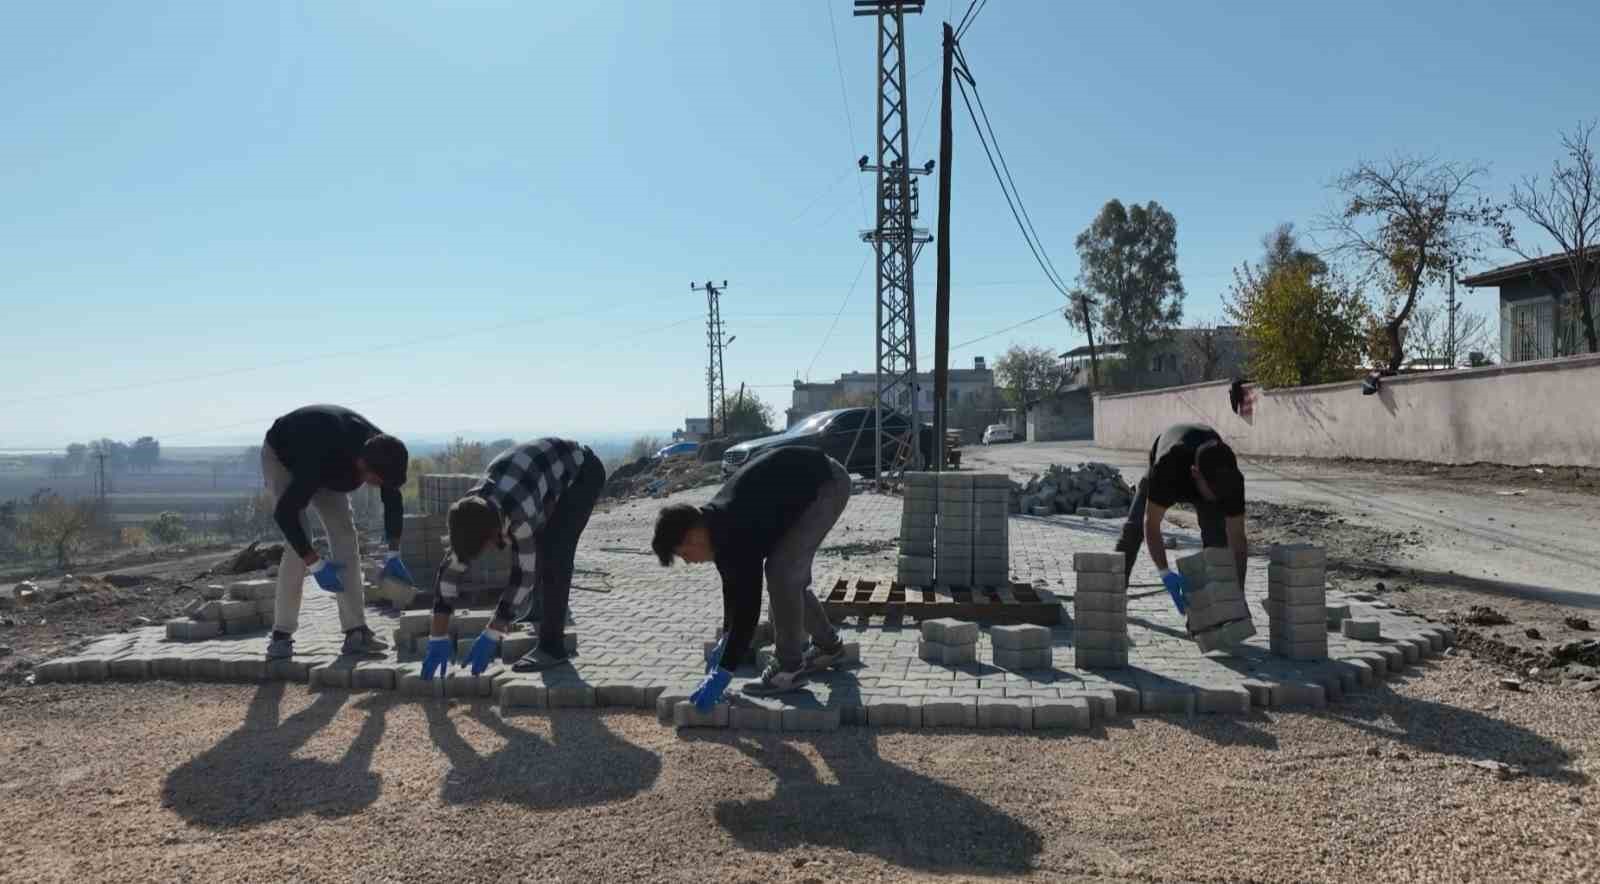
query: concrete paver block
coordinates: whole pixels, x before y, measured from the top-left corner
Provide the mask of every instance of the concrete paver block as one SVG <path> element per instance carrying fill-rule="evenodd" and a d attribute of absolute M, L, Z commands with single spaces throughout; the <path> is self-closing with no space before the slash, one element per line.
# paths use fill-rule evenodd
<path fill-rule="evenodd" d="M 1296 623 L 1279 620 L 1269 620 L 1269 635 L 1274 638 L 1280 638 L 1292 643 L 1318 641 L 1326 642 L 1328 632 L 1324 619 L 1319 617 L 1309 622 Z"/>
<path fill-rule="evenodd" d="M 1381 624 L 1377 619 L 1357 618 L 1349 618 L 1343 620 L 1340 626 L 1343 635 L 1348 638 L 1367 641 L 1376 641 L 1381 639 Z"/>
<path fill-rule="evenodd" d="M 445 680 L 437 677 L 430 680 L 423 680 L 418 672 L 411 671 L 401 674 L 399 682 L 399 690 L 403 695 L 426 698 L 442 699 L 446 696 Z"/>
<path fill-rule="evenodd" d="M 203 584 L 197 588 L 199 595 L 202 599 L 214 601 L 222 599 L 226 593 L 226 587 L 222 584 Z"/>
<path fill-rule="evenodd" d="M 1196 704 L 1196 692 L 1191 686 L 1174 682 L 1163 682 L 1159 684 L 1139 684 L 1142 711 L 1146 714 L 1176 714 L 1193 715 Z"/>
<path fill-rule="evenodd" d="M 781 703 L 765 700 L 758 700 L 741 696 L 733 699 L 727 704 L 729 709 L 729 719 L 728 726 L 735 729 L 761 731 L 782 731 L 783 709 Z"/>
<path fill-rule="evenodd" d="M 1125 633 L 1086 629 L 1078 629 L 1074 631 L 1072 640 L 1074 647 L 1094 649 L 1125 649 L 1128 645 L 1128 638 Z"/>
<path fill-rule="evenodd" d="M 1076 594 L 1093 593 L 1113 593 L 1125 595 L 1127 587 L 1125 578 L 1121 573 L 1089 572 L 1080 572 L 1076 574 L 1075 588 Z"/>
<path fill-rule="evenodd" d="M 993 626 L 990 630 L 990 641 L 996 650 L 1028 650 L 1051 647 L 1052 642 L 1052 632 L 1047 626 L 1029 624 Z"/>
<path fill-rule="evenodd" d="M 839 729 L 842 719 L 840 706 L 822 706 L 810 707 L 784 706 L 782 710 L 781 729 L 786 732 L 831 732 Z"/>
<path fill-rule="evenodd" d="M 1262 603 L 1270 622 L 1297 625 L 1313 625 L 1326 632 L 1328 617 L 1326 606 L 1322 604 L 1290 604 L 1270 598 Z"/>
<path fill-rule="evenodd" d="M 1349 672 L 1354 676 L 1357 687 L 1370 687 L 1377 679 L 1370 661 L 1354 658 L 1345 658 L 1338 661 L 1343 670 Z"/>
<path fill-rule="evenodd" d="M 1214 573 L 1215 569 L 1232 569 L 1235 565 L 1235 560 L 1232 551 L 1225 547 L 1207 547 L 1202 549 L 1199 554 L 1207 566 L 1209 571 Z"/>
<path fill-rule="evenodd" d="M 1062 693 L 1062 699 L 1082 698 L 1090 709 L 1092 722 L 1106 722 L 1115 720 L 1121 716 L 1116 692 L 1104 689 L 1088 689 Z M 1136 690 L 1131 690 L 1130 701 L 1136 705 L 1138 696 Z"/>
<path fill-rule="evenodd" d="M 1371 668 L 1374 674 L 1374 681 L 1386 678 L 1389 673 L 1387 656 L 1376 650 L 1360 652 L 1351 658 L 1365 663 Z"/>
<path fill-rule="evenodd" d="M 114 657 L 108 661 L 108 674 L 110 678 L 116 679 L 139 680 L 149 677 L 149 660 L 142 655 L 130 654 Z"/>
<path fill-rule="evenodd" d="M 1053 666 L 1053 655 L 1050 647 L 1026 649 L 1006 649 L 996 648 L 993 652 L 993 662 L 995 666 L 1010 670 L 1045 669 Z"/>
<path fill-rule="evenodd" d="M 1271 708 L 1307 707 L 1314 708 L 1325 708 L 1327 701 L 1323 685 L 1311 681 L 1290 679 L 1277 681 L 1271 686 Z"/>
<path fill-rule="evenodd" d="M 1321 640 L 1294 642 L 1278 637 L 1270 637 L 1269 642 L 1269 647 L 1272 653 L 1293 660 L 1307 661 L 1325 659 L 1328 654 L 1328 645 L 1325 635 Z"/>
<path fill-rule="evenodd" d="M 1324 548 L 1309 544 L 1274 544 L 1269 551 L 1270 562 L 1293 568 L 1326 568 L 1326 552 Z"/>
<path fill-rule="evenodd" d="M 220 618 L 225 621 L 238 620 L 254 617 L 258 612 L 255 602 L 251 600 L 244 601 L 223 601 L 218 603 L 219 607 Z"/>
<path fill-rule="evenodd" d="M 1326 603 L 1324 607 L 1328 628 L 1339 629 L 1344 619 L 1350 616 L 1350 606 L 1345 603 Z"/>
<path fill-rule="evenodd" d="M 1089 699 L 1080 696 L 1055 699 L 1035 699 L 1032 706 L 1033 726 L 1037 729 L 1059 729 L 1075 731 L 1086 731 L 1090 729 L 1094 717 Z"/>
<path fill-rule="evenodd" d="M 1087 591 L 1081 588 L 1076 591 L 1073 600 L 1074 612 L 1078 614 L 1089 611 L 1095 611 L 1120 614 L 1126 615 L 1128 600 L 1125 592 L 1101 592 Z"/>
<path fill-rule="evenodd" d="M 502 681 L 497 684 L 499 705 L 501 709 L 514 709 L 547 708 L 547 690 L 543 684 L 526 678 Z"/>
<path fill-rule="evenodd" d="M 192 641 L 212 639 L 222 635 L 222 625 L 218 622 L 181 619 L 166 620 L 165 628 L 167 639 L 181 641 Z"/>
<path fill-rule="evenodd" d="M 363 661 L 357 665 L 351 677 L 351 688 L 358 690 L 372 690 L 391 691 L 395 689 L 397 682 L 397 668 L 394 664 Z"/>
<path fill-rule="evenodd" d="M 1323 587 L 1326 583 L 1326 574 L 1325 569 L 1319 567 L 1295 568 L 1274 563 L 1268 565 L 1268 578 L 1270 583 L 1276 583 L 1289 587 Z"/>
<path fill-rule="evenodd" d="M 1084 610 L 1074 613 L 1074 627 L 1078 629 L 1111 632 L 1119 634 L 1125 634 L 1127 630 L 1127 615 L 1123 612 L 1111 612 L 1091 610 Z"/>
<path fill-rule="evenodd" d="M 914 729 L 922 727 L 922 713 L 923 699 L 919 697 L 870 697 L 864 703 L 868 725 L 875 727 L 898 727 Z"/>
<path fill-rule="evenodd" d="M 1326 589 L 1321 586 L 1312 586 L 1292 587 L 1277 583 L 1269 583 L 1268 589 L 1267 600 L 1290 605 L 1326 605 Z"/>
<path fill-rule="evenodd" d="M 427 635 L 431 630 L 432 619 L 433 615 L 431 611 L 409 611 L 401 614 L 397 628 L 403 634 L 412 636 Z"/>
<path fill-rule="evenodd" d="M 259 631 L 265 628 L 261 615 L 252 611 L 248 616 L 235 619 L 226 619 L 222 621 L 222 630 L 225 635 L 241 635 Z"/>
<path fill-rule="evenodd" d="M 1032 704 L 1028 698 L 1001 698 L 979 697 L 976 704 L 978 728 L 1005 728 L 1027 730 L 1032 730 L 1034 726 Z"/>
<path fill-rule="evenodd" d="M 976 662 L 976 644 L 945 644 L 924 639 L 918 641 L 918 655 L 923 661 L 946 666 L 953 666 Z"/>
<path fill-rule="evenodd" d="M 927 697 L 922 699 L 922 726 L 927 728 L 940 727 L 959 727 L 974 728 L 978 726 L 977 709 L 977 698 L 973 696 L 961 697 Z"/>
<path fill-rule="evenodd" d="M 1252 702 L 1251 692 L 1244 687 L 1236 684 L 1226 685 L 1199 684 L 1195 686 L 1195 699 L 1197 711 L 1203 713 L 1225 713 L 1244 714 L 1248 712 Z"/>
<path fill-rule="evenodd" d="M 182 679 L 187 677 L 190 658 L 177 654 L 161 654 L 151 659 L 151 673 L 154 678 L 167 679 Z"/>
<path fill-rule="evenodd" d="M 593 707 L 596 703 L 596 692 L 592 686 L 585 684 L 558 684 L 547 684 L 547 700 L 551 708 L 576 708 Z"/>
<path fill-rule="evenodd" d="M 702 713 L 689 701 L 684 700 L 676 703 L 674 707 L 674 724 L 680 728 L 725 728 L 729 726 L 730 718 L 730 705 L 726 702 L 716 703 L 710 711 Z"/>
<path fill-rule="evenodd" d="M 1129 660 L 1128 652 L 1124 649 L 1098 649 L 1079 646 L 1074 648 L 1074 660 L 1076 668 L 1083 669 L 1112 669 L 1127 668 Z"/>
<path fill-rule="evenodd" d="M 265 681 L 267 676 L 269 661 L 259 656 L 232 658 L 224 661 L 222 677 L 228 681 L 249 683 Z"/>
<path fill-rule="evenodd" d="M 1247 678 L 1241 682 L 1241 687 L 1249 694 L 1251 706 L 1261 708 L 1271 708 L 1271 694 L 1272 682 L 1259 678 Z"/>
<path fill-rule="evenodd" d="M 308 683 L 310 688 L 342 688 L 347 689 L 351 687 L 354 665 L 343 661 L 332 663 L 319 663 L 311 666 L 308 675 Z"/>
<path fill-rule="evenodd" d="M 595 687 L 595 704 L 600 707 L 645 708 L 644 699 L 644 688 L 638 685 L 620 684 L 600 684 Z"/>
<path fill-rule="evenodd" d="M 948 645 L 972 644 L 977 642 L 980 634 L 980 626 L 976 623 L 962 621 L 952 618 L 938 618 L 921 621 L 921 636 L 928 641 Z"/>
<path fill-rule="evenodd" d="M 1424 657 L 1420 647 L 1428 646 L 1425 640 L 1416 640 L 1405 638 L 1400 638 L 1395 640 L 1392 646 L 1399 649 L 1404 655 L 1405 663 L 1414 665 Z"/>
<path fill-rule="evenodd" d="M 257 657 L 254 661 L 245 661 L 260 663 L 261 667 L 255 681 L 265 680 L 308 683 L 311 664 L 309 661 L 295 659 L 265 660 Z M 254 671 L 247 666 L 242 669 L 236 666 L 227 668 L 230 674 L 245 674 Z"/>

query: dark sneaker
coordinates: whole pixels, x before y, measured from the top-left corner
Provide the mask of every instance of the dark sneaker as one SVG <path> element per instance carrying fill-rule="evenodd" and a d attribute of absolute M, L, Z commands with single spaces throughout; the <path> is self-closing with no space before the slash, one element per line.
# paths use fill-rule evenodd
<path fill-rule="evenodd" d="M 389 650 L 389 645 L 376 637 L 369 627 L 362 626 L 346 632 L 344 641 L 341 650 L 341 654 L 348 655 L 358 655 L 379 654 Z"/>
<path fill-rule="evenodd" d="M 275 635 L 270 638 L 266 651 L 266 656 L 268 660 L 288 659 L 293 656 L 294 641 L 292 637 L 286 636 L 280 637 Z"/>
<path fill-rule="evenodd" d="M 813 643 L 805 652 L 802 659 L 802 671 L 806 673 L 814 673 L 826 670 L 844 661 L 845 653 L 845 645 L 842 639 L 836 639 L 832 646 L 823 646 Z"/>
<path fill-rule="evenodd" d="M 786 671 L 781 670 L 778 663 L 775 661 L 770 663 L 760 678 L 743 685 L 742 690 L 745 694 L 759 697 L 776 695 L 801 690 L 807 683 L 806 672 L 802 670 Z"/>
<path fill-rule="evenodd" d="M 512 664 L 512 671 L 522 673 L 544 671 L 568 664 L 570 660 L 565 654 L 555 655 L 541 648 L 535 647 Z"/>

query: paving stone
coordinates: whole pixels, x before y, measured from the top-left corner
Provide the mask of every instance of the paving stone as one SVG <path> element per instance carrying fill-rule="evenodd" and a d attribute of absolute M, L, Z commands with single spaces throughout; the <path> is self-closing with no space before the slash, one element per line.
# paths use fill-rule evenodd
<path fill-rule="evenodd" d="M 1326 591 L 1323 587 L 1309 586 L 1292 587 L 1276 583 L 1269 583 L 1268 587 L 1267 600 L 1271 602 L 1278 602 L 1290 605 L 1326 606 Z"/>
<path fill-rule="evenodd" d="M 204 584 L 197 588 L 199 594 L 202 599 L 214 601 L 222 599 L 226 593 L 226 587 L 221 584 Z"/>
<path fill-rule="evenodd" d="M 108 671 L 109 677 L 115 679 L 138 680 L 149 677 L 150 670 L 148 657 L 130 654 L 114 657 L 108 661 Z"/>
<path fill-rule="evenodd" d="M 412 636 L 427 635 L 431 630 L 432 619 L 433 615 L 431 611 L 409 611 L 401 614 L 396 629 L 402 634 Z"/>
<path fill-rule="evenodd" d="M 1270 561 L 1290 568 L 1326 568 L 1326 552 L 1324 548 L 1309 544 L 1274 544 L 1269 550 Z"/>
<path fill-rule="evenodd" d="M 1307 622 L 1286 622 L 1276 619 L 1269 621 L 1269 635 L 1274 638 L 1280 638 L 1291 643 L 1321 641 L 1325 643 L 1328 633 L 1325 621 L 1321 616 Z"/>
<path fill-rule="evenodd" d="M 1389 657 L 1375 649 L 1356 654 L 1353 659 L 1367 663 L 1373 672 L 1375 681 L 1386 678 L 1389 673 Z M 1403 655 L 1400 660 L 1403 662 Z"/>
<path fill-rule="evenodd" d="M 729 716 L 728 726 L 735 729 L 759 731 L 782 731 L 783 709 L 781 703 L 740 696 L 728 702 Z"/>
<path fill-rule="evenodd" d="M 251 600 L 244 601 L 223 601 L 218 603 L 220 619 L 226 621 L 250 619 L 258 613 L 255 602 Z"/>
<path fill-rule="evenodd" d="M 1319 567 L 1301 568 L 1295 568 L 1273 563 L 1268 565 L 1268 575 L 1269 583 L 1277 583 L 1286 587 L 1325 587 L 1326 581 L 1326 574 L 1325 569 Z"/>
<path fill-rule="evenodd" d="M 1172 682 L 1164 682 L 1160 684 L 1140 684 L 1141 709 L 1144 714 L 1176 714 L 1193 715 L 1196 704 L 1196 694 L 1193 687 Z"/>
<path fill-rule="evenodd" d="M 1346 671 L 1351 672 L 1354 676 L 1358 687 L 1370 687 L 1377 678 L 1370 661 L 1354 658 L 1346 658 L 1338 661 L 1341 666 L 1346 667 Z"/>
<path fill-rule="evenodd" d="M 1201 683 L 1194 686 L 1196 710 L 1201 713 L 1224 713 L 1243 714 L 1248 713 L 1251 703 L 1251 693 L 1240 684 L 1207 684 Z"/>
<path fill-rule="evenodd" d="M 1249 695 L 1251 705 L 1260 708 L 1268 708 L 1272 705 L 1271 694 L 1273 682 L 1259 678 L 1248 678 L 1241 682 L 1241 687 L 1246 690 Z"/>
<path fill-rule="evenodd" d="M 639 685 L 619 684 L 600 684 L 595 687 L 595 705 L 602 707 L 648 708 L 644 702 L 644 687 Z"/>
<path fill-rule="evenodd" d="M 1422 654 L 1418 643 L 1408 639 L 1402 638 L 1395 640 L 1391 646 L 1400 650 L 1404 656 L 1404 660 L 1406 664 L 1414 664 L 1418 662 L 1422 659 Z"/>
<path fill-rule="evenodd" d="M 1269 646 L 1272 653 L 1292 660 L 1303 661 L 1318 660 L 1326 658 L 1328 654 L 1328 647 L 1326 638 L 1316 641 L 1293 642 L 1280 638 L 1274 637 L 1269 640 Z"/>
<path fill-rule="evenodd" d="M 781 711 L 781 729 L 785 732 L 832 732 L 839 728 L 842 719 L 840 706 L 808 705 L 784 705 Z"/>
<path fill-rule="evenodd" d="M 151 661 L 151 671 L 152 677 L 162 679 L 182 679 L 186 677 L 188 669 L 189 658 L 178 654 L 167 653 L 154 657 Z"/>
<path fill-rule="evenodd" d="M 1306 680 L 1281 680 L 1273 683 L 1271 697 L 1271 707 L 1276 708 L 1307 707 L 1323 709 L 1326 705 L 1326 694 L 1322 684 Z"/>
<path fill-rule="evenodd" d="M 312 665 L 309 670 L 308 683 L 312 689 L 323 688 L 340 688 L 347 689 L 351 687 L 354 668 L 354 664 L 343 661 L 331 663 L 323 663 Z"/>
<path fill-rule="evenodd" d="M 947 666 L 952 666 L 975 662 L 977 644 L 944 644 L 923 639 L 918 641 L 918 657 L 927 662 Z"/>
<path fill-rule="evenodd" d="M 1069 693 L 1064 691 L 1061 699 L 1083 699 L 1089 707 L 1093 722 L 1106 722 L 1115 720 L 1121 716 L 1116 692 L 1105 689 L 1094 689 L 1090 690 L 1075 690 Z M 1138 695 L 1136 690 L 1130 689 L 1130 703 L 1137 705 Z"/>
<path fill-rule="evenodd" d="M 993 662 L 995 666 L 1011 670 L 1046 669 L 1052 666 L 1052 649 L 1048 647 L 1031 649 L 1017 650 L 996 648 L 993 652 Z"/>
<path fill-rule="evenodd" d="M 1047 649 L 1052 645 L 1052 632 L 1047 626 L 1022 624 L 993 626 L 990 630 L 989 636 L 992 646 L 997 650 L 1018 650 Z"/>
<path fill-rule="evenodd" d="M 921 621 L 921 635 L 926 641 L 949 645 L 973 644 L 977 642 L 980 635 L 980 628 L 978 624 L 949 618 L 934 618 Z"/>
<path fill-rule="evenodd" d="M 1324 607 L 1327 626 L 1332 629 L 1340 628 L 1343 620 L 1351 615 L 1349 605 L 1344 603 L 1326 603 Z"/>
<path fill-rule="evenodd" d="M 418 672 L 407 671 L 399 676 L 399 690 L 403 695 L 426 698 L 442 699 L 446 696 L 445 679 L 437 678 L 429 680 L 423 680 Z"/>
<path fill-rule="evenodd" d="M 1128 667 L 1129 657 L 1126 649 L 1117 650 L 1109 649 L 1095 649 L 1079 646 L 1074 648 L 1074 659 L 1076 668 L 1083 669 L 1116 669 Z"/>
<path fill-rule="evenodd" d="M 684 700 L 676 703 L 674 707 L 674 724 L 680 728 L 725 728 L 729 726 L 730 718 L 730 705 L 725 702 L 714 705 L 710 711 L 703 713 L 697 710 L 691 702 Z"/>
<path fill-rule="evenodd" d="M 1112 612 L 1089 610 L 1085 610 L 1075 613 L 1074 618 L 1074 626 L 1079 629 L 1112 632 L 1118 634 L 1125 634 L 1127 630 L 1127 615 L 1122 612 Z"/>
<path fill-rule="evenodd" d="M 1074 615 L 1078 616 L 1086 612 L 1098 612 L 1126 614 L 1128 601 L 1125 593 L 1097 592 L 1089 592 L 1080 588 L 1073 597 Z"/>
<path fill-rule="evenodd" d="M 1377 619 L 1355 618 L 1343 619 L 1341 626 L 1342 634 L 1348 638 L 1369 641 L 1376 641 L 1381 639 L 1381 624 Z"/>
<path fill-rule="evenodd" d="M 974 728 L 978 726 L 977 709 L 978 698 L 973 696 L 961 697 L 928 697 L 922 699 L 922 727 L 930 728 L 939 727 L 959 727 Z"/>
<path fill-rule="evenodd" d="M 1116 573 L 1092 572 L 1080 572 L 1076 574 L 1075 590 L 1076 594 L 1093 593 L 1112 593 L 1125 595 L 1127 588 L 1126 581 L 1120 570 Z"/>
<path fill-rule="evenodd" d="M 259 656 L 228 659 L 224 661 L 222 677 L 228 681 L 252 683 L 266 680 L 269 661 Z"/>
<path fill-rule="evenodd" d="M 1279 622 L 1296 625 L 1313 625 L 1325 634 L 1327 630 L 1328 618 L 1327 606 L 1320 604 L 1287 604 L 1277 600 L 1269 599 L 1262 604 L 1271 622 Z"/>
<path fill-rule="evenodd" d="M 359 690 L 374 690 L 391 691 L 395 689 L 397 681 L 397 668 L 394 664 L 367 662 L 358 663 L 351 677 L 351 688 Z"/>
<path fill-rule="evenodd" d="M 184 619 L 166 620 L 165 629 L 167 639 L 181 641 L 191 641 L 213 639 L 222 634 L 222 626 L 219 622 Z"/>
<path fill-rule="evenodd" d="M 1032 702 L 1026 698 L 1003 698 L 979 697 L 976 702 L 977 722 L 979 728 L 1005 728 L 1027 730 L 1033 730 Z"/>
<path fill-rule="evenodd" d="M 1129 643 L 1126 633 L 1086 629 L 1076 629 L 1073 634 L 1073 645 L 1078 648 L 1097 649 L 1125 649 Z"/>
<path fill-rule="evenodd" d="M 222 621 L 222 630 L 225 635 L 241 635 L 260 631 L 265 627 L 260 615 L 252 612 L 249 616 L 235 619 L 229 619 Z"/>
<path fill-rule="evenodd" d="M 547 691 L 547 702 L 551 708 L 574 708 L 593 707 L 596 703 L 596 693 L 594 687 L 584 684 L 550 684 Z"/>
<path fill-rule="evenodd" d="M 1080 696 L 1055 699 L 1034 699 L 1032 708 L 1033 726 L 1037 729 L 1059 729 L 1075 731 L 1088 731 L 1092 725 L 1094 717 L 1089 699 Z"/>
<path fill-rule="evenodd" d="M 223 661 L 217 657 L 206 656 L 191 659 L 186 674 L 188 678 L 196 681 L 213 682 L 222 681 Z M 81 677 L 77 680 L 86 680 Z"/>
<path fill-rule="evenodd" d="M 864 702 L 867 715 L 867 723 L 874 727 L 885 727 L 918 728 L 922 726 L 922 710 L 923 700 L 919 697 L 872 697 Z"/>
<path fill-rule="evenodd" d="M 308 683 L 311 665 L 309 661 L 293 659 L 267 660 L 260 658 L 243 661 L 242 666 L 236 661 L 225 669 L 230 679 L 234 676 L 254 676 L 247 679 L 253 681 L 269 680 L 302 683 Z M 260 664 L 258 668 L 250 664 Z"/>

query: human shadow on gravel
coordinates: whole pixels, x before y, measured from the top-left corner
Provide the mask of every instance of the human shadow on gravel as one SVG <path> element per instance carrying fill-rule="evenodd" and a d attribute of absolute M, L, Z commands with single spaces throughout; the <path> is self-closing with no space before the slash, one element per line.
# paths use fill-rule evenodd
<path fill-rule="evenodd" d="M 769 769 L 778 778 L 775 793 L 771 798 L 720 802 L 713 810 L 715 818 L 743 848 L 771 852 L 804 846 L 837 848 L 880 858 L 901 867 L 942 874 L 959 873 L 985 874 L 1027 872 L 1042 849 L 1044 839 L 1038 832 L 1004 812 L 953 786 L 885 760 L 877 751 L 877 735 L 867 728 L 822 735 L 808 742 L 821 757 L 836 783 L 824 781 L 816 765 L 792 745 L 797 737 L 741 736 L 733 732 L 683 732 L 684 739 L 729 744 Z"/>
<path fill-rule="evenodd" d="M 470 706 L 470 716 L 497 736 L 500 745 L 485 755 L 462 736 L 443 703 L 429 703 L 425 705 L 431 739 L 446 755 L 452 765 L 440 792 L 443 802 L 460 805 L 503 802 L 538 810 L 591 806 L 624 800 L 653 786 L 663 766 L 658 755 L 618 737 L 592 710 L 557 709 L 549 717 L 550 737 L 514 725 L 482 703 Z"/>
<path fill-rule="evenodd" d="M 262 685 L 252 699 L 243 724 L 213 747 L 170 772 L 163 786 L 162 803 L 191 823 L 213 828 L 243 828 L 310 812 L 329 819 L 355 814 L 374 802 L 380 793 L 381 777 L 370 769 L 371 759 L 385 729 L 385 714 L 393 699 L 374 695 L 356 705 L 368 712 L 359 732 L 340 760 L 333 762 L 294 756 L 312 737 L 331 722 L 351 695 L 344 691 L 319 693 L 310 706 L 279 722 L 279 711 L 286 683 L 274 682 Z"/>

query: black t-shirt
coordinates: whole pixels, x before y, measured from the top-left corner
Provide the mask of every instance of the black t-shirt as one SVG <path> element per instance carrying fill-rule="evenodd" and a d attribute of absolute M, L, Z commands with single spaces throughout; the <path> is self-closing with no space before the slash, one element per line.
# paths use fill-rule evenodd
<path fill-rule="evenodd" d="M 311 405 L 293 411 L 277 419 L 264 437 L 292 476 L 290 485 L 280 497 L 275 510 L 276 520 L 286 539 L 298 555 L 305 556 L 312 548 L 299 517 L 317 491 L 326 490 L 347 493 L 362 487 L 361 477 L 355 463 L 367 441 L 381 432 L 359 413 L 337 405 Z M 384 510 L 385 532 L 391 547 L 398 544 L 403 526 L 403 507 L 400 490 L 386 485 L 379 491 Z"/>
<path fill-rule="evenodd" d="M 1221 437 L 1213 428 L 1198 424 L 1179 424 L 1171 427 L 1158 438 L 1151 450 L 1150 465 L 1147 475 L 1147 497 L 1149 501 L 1163 507 L 1170 507 L 1177 503 L 1187 503 L 1198 507 L 1220 507 L 1225 516 L 1239 516 L 1245 514 L 1242 494 L 1233 500 L 1208 501 L 1200 496 L 1190 471 L 1195 462 L 1196 451 L 1207 442 L 1221 442 Z"/>

